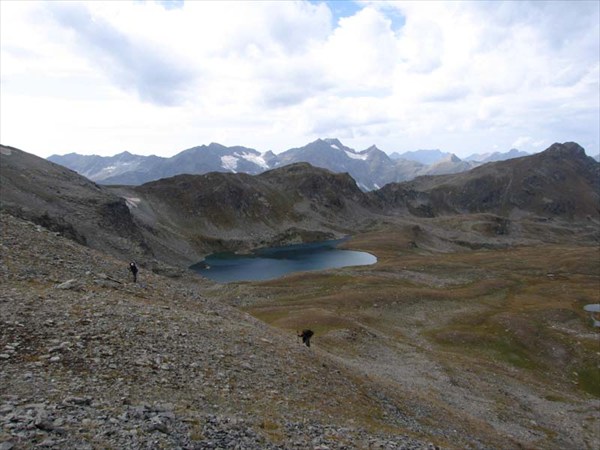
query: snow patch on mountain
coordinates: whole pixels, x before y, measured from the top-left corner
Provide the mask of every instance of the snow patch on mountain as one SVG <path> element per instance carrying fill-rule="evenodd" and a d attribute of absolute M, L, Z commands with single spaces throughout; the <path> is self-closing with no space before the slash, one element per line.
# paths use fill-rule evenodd
<path fill-rule="evenodd" d="M 222 165 L 223 168 L 230 171 L 234 173 L 237 173 L 236 168 L 237 170 L 237 165 L 239 160 L 238 157 L 231 155 L 226 155 L 221 157 L 221 161 Z"/>
<path fill-rule="evenodd" d="M 140 163 L 137 161 L 126 161 L 124 162 L 117 162 L 117 164 L 109 165 L 103 168 L 99 172 L 96 167 L 95 167 L 87 171 L 82 172 L 82 175 L 90 179 L 94 180 L 98 179 L 101 180 L 130 171 L 136 170 Z"/>
<path fill-rule="evenodd" d="M 141 199 L 137 197 L 124 197 L 127 206 L 130 210 L 134 208 L 137 208 L 139 204 L 141 201 Z"/>
<path fill-rule="evenodd" d="M 367 154 L 360 154 L 349 152 L 350 151 L 345 151 L 346 155 L 352 159 L 361 160 L 367 160 L 368 156 Z"/>
<path fill-rule="evenodd" d="M 234 173 L 237 173 L 238 165 L 242 159 L 254 164 L 264 169 L 270 169 L 268 164 L 263 157 L 263 155 L 246 152 L 242 153 L 236 152 L 231 155 L 225 155 L 221 157 L 221 167 Z"/>
<path fill-rule="evenodd" d="M 264 155 L 259 155 L 251 153 L 242 153 L 244 154 L 235 153 L 235 155 L 255 164 L 265 169 L 269 169 L 269 165 L 268 164 L 265 160 L 263 156 Z"/>

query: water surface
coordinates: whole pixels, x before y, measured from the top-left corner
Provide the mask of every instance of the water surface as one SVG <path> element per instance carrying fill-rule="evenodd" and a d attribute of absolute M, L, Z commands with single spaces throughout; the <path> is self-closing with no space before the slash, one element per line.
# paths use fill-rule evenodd
<path fill-rule="evenodd" d="M 271 280 L 295 272 L 314 270 L 320 270 L 353 266 L 374 264 L 378 259 L 374 256 L 365 252 L 346 250 L 336 248 L 344 239 L 305 244 L 300 244 L 282 247 L 262 248 L 251 253 L 242 255 L 229 252 L 211 254 L 202 261 L 190 267 L 205 277 L 220 282 Z"/>

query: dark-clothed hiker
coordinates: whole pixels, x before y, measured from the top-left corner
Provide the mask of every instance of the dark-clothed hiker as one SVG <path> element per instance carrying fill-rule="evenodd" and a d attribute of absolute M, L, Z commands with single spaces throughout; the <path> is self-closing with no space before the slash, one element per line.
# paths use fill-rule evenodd
<path fill-rule="evenodd" d="M 138 268 L 135 262 L 131 262 L 129 265 L 129 269 L 131 272 L 133 277 L 133 281 L 134 283 L 137 282 L 137 278 Z"/>
<path fill-rule="evenodd" d="M 308 347 L 310 347 L 310 340 L 313 335 L 314 335 L 313 331 L 309 329 L 306 329 L 301 332 L 303 333 L 297 334 L 299 335 L 297 336 L 302 338 L 302 342 Z"/>

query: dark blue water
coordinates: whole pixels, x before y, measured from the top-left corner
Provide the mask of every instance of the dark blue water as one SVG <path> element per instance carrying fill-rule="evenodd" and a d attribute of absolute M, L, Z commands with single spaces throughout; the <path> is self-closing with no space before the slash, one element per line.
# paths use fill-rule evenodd
<path fill-rule="evenodd" d="M 206 259 L 192 266 L 191 269 L 210 279 L 221 282 L 271 280 L 295 272 L 374 264 L 377 260 L 375 256 L 365 252 L 342 250 L 336 248 L 344 239 L 305 244 L 259 249 L 249 254 L 241 255 L 230 252 L 217 253 L 209 255 Z"/>

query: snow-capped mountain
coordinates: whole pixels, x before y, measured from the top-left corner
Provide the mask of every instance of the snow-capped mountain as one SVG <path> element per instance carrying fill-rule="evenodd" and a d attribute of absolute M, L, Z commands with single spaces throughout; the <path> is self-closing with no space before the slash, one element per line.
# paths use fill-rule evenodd
<path fill-rule="evenodd" d="M 349 173 L 363 191 L 378 189 L 389 183 L 411 180 L 420 175 L 427 175 L 456 173 L 468 170 L 482 163 L 464 161 L 452 154 L 434 150 L 422 150 L 400 154 L 394 154 L 394 159 L 374 145 L 360 152 L 346 146 L 337 139 L 318 139 L 302 147 L 294 148 L 277 155 L 270 151 L 262 153 L 254 149 L 240 146 L 227 147 L 217 143 L 190 148 L 168 158 L 135 155 L 125 152 L 109 157 L 79 155 L 74 153 L 48 157 L 50 161 L 63 165 L 98 183 L 107 184 L 139 185 L 147 182 L 180 174 L 202 174 L 210 172 L 223 172 L 257 174 L 278 167 L 300 162 L 306 162 L 316 167 L 324 168 L 337 173 Z M 521 156 L 521 152 L 515 151 L 511 155 Z M 419 161 L 434 161 L 426 163 Z"/>
<path fill-rule="evenodd" d="M 211 172 L 240 172 L 252 174 L 257 174 L 271 168 L 265 159 L 268 154 L 264 155 L 253 149 L 239 146 L 228 147 L 215 143 L 192 148 L 181 152 L 170 158 L 161 158 L 154 156 L 147 156 L 131 155 L 128 151 L 112 157 L 87 156 L 72 154 L 62 156 L 54 155 L 48 158 L 51 161 L 65 166 L 101 184 L 114 184 L 137 185 L 151 181 L 184 173 L 193 174 L 201 174 Z"/>
<path fill-rule="evenodd" d="M 299 162 L 307 162 L 317 167 L 325 168 L 331 171 L 341 173 L 349 173 L 355 180 L 360 188 L 366 191 L 378 189 L 388 183 L 403 181 L 414 178 L 422 166 L 413 162 L 401 160 L 397 161 L 392 160 L 386 153 L 374 146 L 362 151 L 356 151 L 344 145 L 337 139 L 318 139 L 303 147 L 291 149 L 278 155 L 274 162 L 276 167 Z"/>
<path fill-rule="evenodd" d="M 110 157 L 105 157 L 94 155 L 80 155 L 76 153 L 71 153 L 64 155 L 53 155 L 48 158 L 50 161 L 64 166 L 73 170 L 93 181 L 102 182 L 108 179 L 117 178 L 126 174 L 127 178 L 132 176 L 130 174 L 140 171 L 148 171 L 153 167 L 159 165 L 167 159 L 155 156 L 147 156 L 135 155 L 126 151 Z"/>

